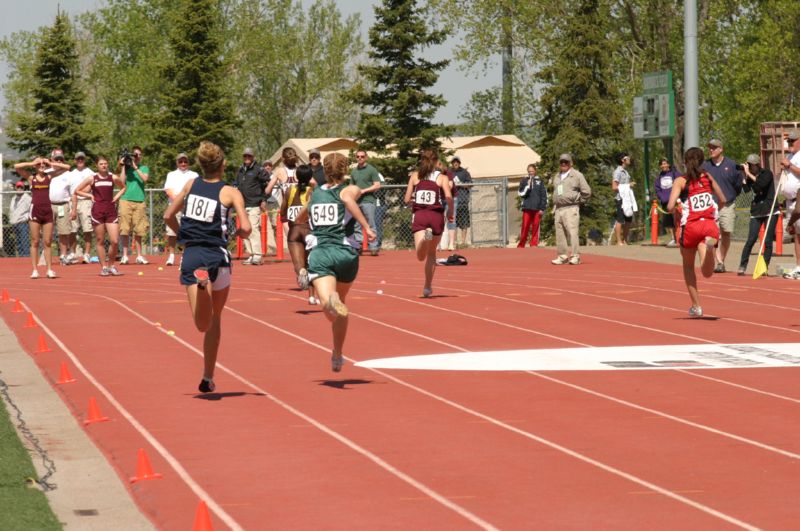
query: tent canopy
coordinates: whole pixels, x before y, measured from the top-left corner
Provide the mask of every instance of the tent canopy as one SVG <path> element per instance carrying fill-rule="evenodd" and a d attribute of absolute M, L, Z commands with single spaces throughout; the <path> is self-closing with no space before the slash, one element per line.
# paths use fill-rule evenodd
<path fill-rule="evenodd" d="M 528 163 L 540 163 L 541 157 L 515 135 L 485 135 L 444 138 L 440 139 L 444 150 L 451 151 L 461 159 L 462 167 L 466 168 L 474 179 L 487 179 L 507 177 L 516 178 L 526 175 Z M 287 147 L 294 147 L 300 161 L 308 163 L 308 152 L 316 147 L 323 157 L 329 153 L 337 152 L 347 156 L 358 148 L 358 143 L 352 138 L 293 138 L 286 141 L 270 158 L 277 164 L 280 160 L 282 150 Z M 375 154 L 370 152 L 369 157 L 375 157 Z"/>

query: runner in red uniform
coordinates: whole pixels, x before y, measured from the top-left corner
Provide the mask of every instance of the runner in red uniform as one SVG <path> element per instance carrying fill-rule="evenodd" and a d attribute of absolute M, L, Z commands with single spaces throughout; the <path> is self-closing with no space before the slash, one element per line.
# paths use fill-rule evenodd
<path fill-rule="evenodd" d="M 449 181 L 446 175 L 436 170 L 439 161 L 437 151 L 432 149 L 424 149 L 421 153 L 417 171 L 412 173 L 409 180 L 405 196 L 405 203 L 411 205 L 413 214 L 411 230 L 414 236 L 416 253 L 418 261 L 425 261 L 425 282 L 423 290 L 423 297 L 430 297 L 432 293 L 432 282 L 436 261 L 436 249 L 444 229 L 444 207 L 442 203 L 442 196 L 447 201 L 448 221 L 452 222 L 454 218 L 454 204 Z"/>
<path fill-rule="evenodd" d="M 39 278 L 38 265 L 38 251 L 40 239 L 43 240 L 43 252 L 47 270 L 47 278 L 57 278 L 52 268 L 52 253 L 51 248 L 54 222 L 53 211 L 49 196 L 50 183 L 53 178 L 69 170 L 69 165 L 50 160 L 43 157 L 38 157 L 31 162 L 22 162 L 15 165 L 15 171 L 24 179 L 30 181 L 32 202 L 29 217 L 30 243 L 31 247 L 30 254 L 33 270 L 30 278 L 34 279 Z M 27 168 L 36 168 L 34 176 Z"/>
<path fill-rule="evenodd" d="M 712 276 L 715 263 L 713 250 L 719 238 L 719 228 L 716 221 L 719 209 L 725 205 L 724 195 L 712 176 L 701 169 L 704 159 L 704 153 L 700 148 L 694 147 L 686 151 L 684 158 L 687 175 L 678 177 L 674 181 L 667 207 L 670 212 L 674 212 L 677 203 L 680 198 L 682 204 L 680 245 L 683 261 L 683 272 L 686 285 L 692 304 L 689 313 L 690 317 L 702 317 L 703 313 L 700 305 L 695 268 L 696 255 L 699 251 L 702 275 L 707 278 Z"/>
<path fill-rule="evenodd" d="M 85 179 L 78 187 L 75 193 L 79 196 L 93 199 L 91 211 L 91 220 L 95 235 L 97 253 L 101 266 L 100 276 L 118 276 L 122 275 L 114 265 L 118 248 L 119 234 L 118 216 L 116 203 L 126 189 L 125 179 L 109 172 L 109 161 L 104 157 L 100 156 L 97 160 L 98 173 Z M 104 240 L 107 232 L 109 239 L 109 252 L 106 263 L 105 245 Z M 119 188 L 115 195 L 114 191 L 115 185 Z M 77 214 L 77 209 L 73 208 L 73 213 Z"/>

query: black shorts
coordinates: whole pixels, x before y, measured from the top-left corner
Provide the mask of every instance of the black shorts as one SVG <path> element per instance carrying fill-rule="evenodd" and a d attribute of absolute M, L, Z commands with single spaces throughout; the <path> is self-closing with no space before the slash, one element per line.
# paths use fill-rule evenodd
<path fill-rule="evenodd" d="M 672 213 L 666 212 L 663 216 L 663 228 L 671 228 L 675 227 L 674 216 Z M 667 211 L 667 203 L 663 202 L 662 201 L 661 206 L 662 210 Z"/>
<path fill-rule="evenodd" d="M 187 286 L 197 284 L 197 280 L 194 275 L 194 271 L 200 268 L 208 269 L 209 279 L 212 284 L 216 281 L 221 268 L 231 268 L 231 261 L 229 252 L 225 249 L 221 247 L 201 246 L 187 246 L 184 251 L 181 259 L 180 268 L 180 283 Z"/>
<path fill-rule="evenodd" d="M 633 221 L 633 216 L 625 216 L 624 212 L 622 208 L 622 200 L 620 199 L 615 200 L 616 209 L 615 220 L 619 223 L 629 223 Z"/>

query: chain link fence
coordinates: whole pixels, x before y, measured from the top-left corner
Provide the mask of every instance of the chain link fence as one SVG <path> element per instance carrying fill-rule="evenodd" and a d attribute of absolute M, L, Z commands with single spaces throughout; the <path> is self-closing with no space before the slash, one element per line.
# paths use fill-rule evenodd
<path fill-rule="evenodd" d="M 474 247 L 491 247 L 506 246 L 508 239 L 508 181 L 504 180 L 480 181 L 473 184 L 469 195 L 468 212 L 469 227 L 465 232 L 467 245 Z M 406 185 L 384 185 L 378 195 L 380 203 L 376 209 L 376 221 L 381 249 L 413 249 L 413 236 L 411 232 L 411 209 L 403 203 Z M 11 224 L 11 206 L 14 198 L 20 196 L 21 192 L 8 191 L 0 193 L 2 217 L 2 255 L 7 256 L 28 256 L 29 245 L 27 221 Z M 163 254 L 166 243 L 166 233 L 163 215 L 168 205 L 168 199 L 163 189 L 145 189 L 149 227 L 148 234 L 143 243 L 147 255 Z M 237 243 L 232 236 L 230 244 L 231 252 L 237 256 Z M 53 243 L 53 252 L 58 255 L 57 236 L 54 230 Z M 77 238 L 79 248 L 83 248 L 83 237 L 79 228 Z M 273 239 L 273 231 L 267 230 L 268 239 Z M 231 222 L 230 235 L 235 229 L 235 225 Z M 274 249 L 274 240 L 269 247 Z"/>

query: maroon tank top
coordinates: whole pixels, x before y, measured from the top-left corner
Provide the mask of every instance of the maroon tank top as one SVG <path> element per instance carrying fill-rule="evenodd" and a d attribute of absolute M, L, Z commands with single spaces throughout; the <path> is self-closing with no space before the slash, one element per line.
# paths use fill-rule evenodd
<path fill-rule="evenodd" d="M 114 192 L 114 187 L 113 176 L 110 174 L 104 178 L 99 174 L 95 174 L 93 177 L 92 189 L 93 199 L 95 203 L 112 203 Z"/>
<path fill-rule="evenodd" d="M 51 180 L 51 175 L 46 175 L 43 181 L 39 181 L 35 175 L 31 180 L 31 192 L 32 206 L 42 208 L 50 208 L 51 204 L 49 196 L 49 191 Z"/>
<path fill-rule="evenodd" d="M 429 177 L 421 181 L 414 187 L 412 211 L 415 212 L 419 210 L 444 211 L 444 207 L 442 203 L 443 193 L 441 187 L 435 182 L 440 172 L 435 172 Z"/>

